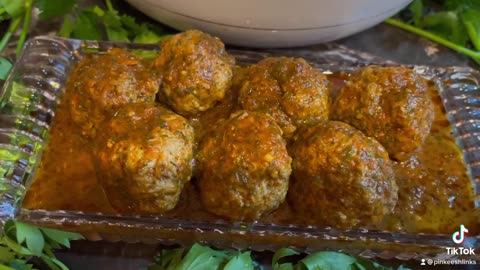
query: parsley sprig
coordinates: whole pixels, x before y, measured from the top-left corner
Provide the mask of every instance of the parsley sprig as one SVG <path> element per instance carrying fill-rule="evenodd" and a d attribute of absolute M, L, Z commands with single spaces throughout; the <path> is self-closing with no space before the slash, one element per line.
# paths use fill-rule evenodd
<path fill-rule="evenodd" d="M 3 231 L 0 235 L 0 270 L 36 270 L 35 266 L 28 261 L 35 257 L 40 259 L 52 270 L 69 270 L 67 266 L 55 257 L 54 251 L 63 247 L 70 248 L 70 241 L 84 238 L 80 234 L 32 226 L 18 221 L 8 220 L 4 226 Z M 260 270 L 264 267 L 252 258 L 251 251 L 217 250 L 195 243 L 191 248 L 165 249 L 160 251 L 159 255 L 154 258 L 154 263 L 148 266 L 146 270 L 187 270 L 191 269 L 200 270 Z M 283 248 L 275 253 L 272 260 L 272 270 L 320 270 L 324 269 L 347 270 L 393 270 L 393 269 L 368 260 L 337 252 L 325 251 L 314 253 L 299 259 L 299 253 L 289 248 Z M 401 266 L 396 270 L 409 270 Z"/>
<path fill-rule="evenodd" d="M 435 1 L 423 0 L 414 0 L 409 7 L 409 15 L 407 19 L 402 19 L 402 16 L 387 19 L 386 22 L 429 39 L 468 56 L 473 59 L 476 63 L 480 64 L 480 0 L 439 0 Z"/>
<path fill-rule="evenodd" d="M 25 42 L 29 33 L 33 10 L 37 8 L 40 12 L 39 16 L 41 20 L 49 20 L 54 18 L 63 17 L 63 21 L 62 26 L 58 33 L 61 37 L 95 40 L 106 40 L 120 42 L 130 42 L 152 44 L 157 43 L 168 37 L 164 29 L 156 25 L 145 23 L 139 23 L 132 17 L 121 13 L 116 9 L 110 0 L 105 1 L 106 8 L 102 8 L 98 6 L 80 7 L 77 0 L 0 0 L 0 23 L 5 22 L 9 24 L 7 30 L 0 39 L 0 55 L 4 52 L 12 37 L 17 33 L 19 37 L 16 48 L 16 56 L 18 57 L 22 51 Z M 0 80 L 5 80 L 12 66 L 9 60 L 5 57 L 0 56 Z"/>
<path fill-rule="evenodd" d="M 64 247 L 70 248 L 70 241 L 84 238 L 80 234 L 74 233 L 45 228 L 39 228 L 17 221 L 9 220 L 4 224 L 3 232 L 0 236 L 0 270 L 32 270 L 37 269 L 28 261 L 33 257 L 38 257 L 52 270 L 68 270 L 68 267 L 56 258 L 54 254 L 54 250 Z"/>
<path fill-rule="evenodd" d="M 244 252 L 229 250 L 216 250 L 199 244 L 195 244 L 188 250 L 181 248 L 173 250 L 162 250 L 159 256 L 155 257 L 155 263 L 149 266 L 146 270 L 186 270 L 190 269 L 203 270 L 262 270 L 263 266 L 254 261 L 249 251 Z M 311 254 L 299 260 L 300 254 L 294 250 L 289 248 L 284 248 L 279 250 L 274 254 L 271 265 L 273 270 L 322 270 L 326 269 L 345 270 L 393 270 L 393 268 L 383 266 L 375 262 L 341 253 L 328 251 L 324 251 Z M 401 266 L 396 270 L 408 270 L 408 268 Z"/>

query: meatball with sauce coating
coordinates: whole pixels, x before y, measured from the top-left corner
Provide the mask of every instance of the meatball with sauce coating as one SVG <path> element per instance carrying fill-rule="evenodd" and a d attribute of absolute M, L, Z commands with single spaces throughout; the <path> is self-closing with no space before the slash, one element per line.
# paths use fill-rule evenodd
<path fill-rule="evenodd" d="M 184 116 L 194 115 L 194 114 L 205 111 L 213 106 L 226 95 L 224 94 L 230 86 L 233 73 L 234 58 L 227 53 L 222 42 L 219 39 L 197 30 L 191 30 L 177 34 L 166 41 L 162 43 L 160 55 L 154 60 L 153 67 L 163 74 L 163 80 L 159 94 L 160 100 L 164 100 L 178 113 Z"/>
<path fill-rule="evenodd" d="M 428 92 L 427 81 L 410 69 L 403 67 L 390 67 L 368 66 L 354 73 L 341 90 L 333 106 L 333 119 L 348 123 L 362 131 L 368 136 L 376 138 L 387 150 L 392 158 L 398 160 L 405 160 L 424 142 L 430 131 L 434 117 L 433 104 Z"/>
<path fill-rule="evenodd" d="M 329 110 L 329 96 L 328 81 L 326 76 L 312 68 L 306 61 L 300 58 L 274 57 L 264 59 L 255 65 L 251 66 L 241 86 L 239 96 L 239 102 L 242 108 L 246 110 L 263 112 L 271 115 L 282 129 L 286 138 L 290 138 L 298 127 L 304 124 L 327 119 Z"/>
<path fill-rule="evenodd" d="M 231 220 L 254 220 L 275 209 L 284 201 L 288 188 L 289 177 L 291 172 L 291 159 L 287 152 L 286 143 L 282 137 L 281 130 L 272 118 L 268 115 L 256 112 L 240 111 L 234 114 L 210 134 L 206 136 L 201 144 L 199 152 L 199 172 L 198 183 L 201 199 L 206 209 L 213 213 Z"/>
<path fill-rule="evenodd" d="M 112 206 L 119 212 L 131 214 L 154 214 L 163 213 L 174 208 L 177 203 L 184 184 L 189 181 L 192 173 L 193 146 L 194 138 L 193 129 L 184 118 L 168 110 L 153 104 L 130 104 L 121 107 L 106 125 L 106 131 L 102 136 L 96 155 L 98 162 L 99 179 Z"/>
<path fill-rule="evenodd" d="M 343 229 L 351 228 L 355 226 L 371 224 L 380 220 L 394 209 L 398 197 L 397 193 L 398 188 L 395 182 L 392 164 L 385 149 L 375 140 L 366 136 L 354 128 L 342 122 L 331 121 L 317 124 L 300 129 L 295 136 L 291 151 L 293 159 L 292 167 L 293 175 L 288 196 L 289 201 L 299 216 L 310 224 L 332 226 Z"/>
<path fill-rule="evenodd" d="M 154 102 L 155 96 L 158 91 L 161 79 L 157 76 L 153 76 L 146 68 L 140 58 L 122 49 L 112 49 L 101 55 L 90 55 L 78 64 L 69 80 L 69 85 L 73 88 L 70 100 L 70 111 L 73 121 L 82 128 L 82 134 L 87 137 L 91 138 L 95 136 L 99 125 L 105 118 L 109 110 L 118 106 L 129 103 Z"/>

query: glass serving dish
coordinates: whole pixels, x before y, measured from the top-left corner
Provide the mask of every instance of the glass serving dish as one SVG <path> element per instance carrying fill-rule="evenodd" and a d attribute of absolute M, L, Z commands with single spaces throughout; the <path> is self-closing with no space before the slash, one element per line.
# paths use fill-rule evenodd
<path fill-rule="evenodd" d="M 325 227 L 265 224 L 261 223 L 193 221 L 161 217 L 124 216 L 68 211 L 28 210 L 22 207 L 22 201 L 30 186 L 46 142 L 51 124 L 73 67 L 88 53 L 105 51 L 114 47 L 151 52 L 158 51 L 160 46 L 84 41 L 46 37 L 38 37 L 29 41 L 8 78 L 0 94 L 0 219 L 14 218 L 33 224 L 80 232 L 88 239 L 152 243 L 153 242 L 188 244 L 200 241 L 217 247 L 250 248 L 256 250 L 274 250 L 280 247 L 292 246 L 301 251 L 310 252 L 316 250 L 336 250 L 366 257 L 409 259 L 432 258 L 451 258 L 457 255 L 448 255 L 445 248 L 455 246 L 450 235 L 396 233 L 363 229 L 341 230 Z M 464 155 L 464 160 L 471 179 L 475 195 L 476 211 L 480 206 L 480 93 L 479 87 L 480 73 L 468 67 L 447 67 L 443 68 L 420 66 L 414 66 L 415 70 L 423 76 L 434 81 L 438 88 L 458 144 Z M 328 44 L 315 54 L 305 50 L 291 51 L 295 56 L 304 57 L 315 67 L 324 72 L 352 71 L 360 66 L 381 61 L 367 55 L 363 55 L 339 46 Z M 286 53 L 283 51 L 258 51 L 230 50 L 239 63 L 253 63 L 267 56 Z M 469 235 L 463 243 L 463 247 L 473 247 L 480 255 L 480 236 Z"/>

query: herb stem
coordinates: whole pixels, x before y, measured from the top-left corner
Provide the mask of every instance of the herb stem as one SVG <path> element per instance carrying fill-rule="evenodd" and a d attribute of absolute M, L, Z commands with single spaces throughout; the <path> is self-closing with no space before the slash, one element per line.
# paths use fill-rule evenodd
<path fill-rule="evenodd" d="M 0 41 L 0 52 L 3 52 L 7 45 L 14 32 L 15 32 L 18 27 L 20 23 L 22 18 L 20 16 L 12 21 L 6 33 L 5 33 Z"/>
<path fill-rule="evenodd" d="M 472 58 L 476 62 L 480 65 L 480 52 L 472 50 L 452 42 L 436 35 L 432 33 L 413 26 L 398 20 L 390 18 L 385 21 L 387 23 L 408 31 L 412 32 L 419 35 L 429 39 L 466 55 Z"/>
<path fill-rule="evenodd" d="M 480 51 L 480 40 L 477 35 L 477 30 L 472 22 L 464 22 L 465 27 L 472 43 L 477 51 Z"/>
<path fill-rule="evenodd" d="M 17 58 L 19 57 L 23 49 L 23 46 L 25 42 L 27 36 L 31 21 L 31 17 L 33 8 L 33 0 L 26 0 L 25 4 L 26 12 L 24 16 L 24 21 L 22 29 L 17 46 L 16 54 Z"/>
<path fill-rule="evenodd" d="M 111 0 L 106 0 L 106 5 L 108 10 L 112 12 L 114 11 L 113 4 L 112 6 Z"/>

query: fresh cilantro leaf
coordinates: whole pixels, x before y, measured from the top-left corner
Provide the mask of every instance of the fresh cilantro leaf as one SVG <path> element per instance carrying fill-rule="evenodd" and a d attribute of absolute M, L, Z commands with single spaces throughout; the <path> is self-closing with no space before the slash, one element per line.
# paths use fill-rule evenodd
<path fill-rule="evenodd" d="M 51 258 L 46 256 L 42 256 L 41 258 L 44 263 L 51 269 L 49 270 L 63 270 L 62 268 L 57 265 L 57 264 L 53 262 Z"/>
<path fill-rule="evenodd" d="M 59 36 L 64 37 L 70 37 L 74 28 L 74 24 L 72 20 L 69 16 L 65 16 L 62 26 L 58 33 Z"/>
<path fill-rule="evenodd" d="M 121 21 L 123 26 L 124 26 L 127 31 L 135 33 L 141 32 L 142 30 L 140 25 L 136 23 L 134 18 L 130 16 L 126 15 L 121 15 L 120 18 Z"/>
<path fill-rule="evenodd" d="M 83 11 L 76 19 L 72 32 L 72 37 L 74 38 L 92 40 L 103 40 L 103 35 L 99 27 L 99 22 L 98 18 L 96 14 L 90 11 Z"/>
<path fill-rule="evenodd" d="M 129 42 L 128 33 L 122 26 L 122 25 L 121 21 L 116 12 L 108 11 L 107 11 L 102 18 L 104 24 L 106 28 L 108 38 L 110 41 L 125 42 Z"/>
<path fill-rule="evenodd" d="M 15 18 L 20 16 L 24 13 L 25 9 L 25 1 L 21 0 L 14 0 L 16 1 L 8 0 L 0 0 L 0 6 L 9 14 L 11 18 Z"/>
<path fill-rule="evenodd" d="M 28 263 L 24 260 L 23 260 L 15 259 L 17 260 L 13 260 L 8 263 L 8 266 L 12 268 L 12 269 L 19 270 L 33 270 L 37 269 L 33 267 L 33 265 Z"/>
<path fill-rule="evenodd" d="M 4 236 L 10 238 L 14 238 L 15 236 L 15 223 L 14 221 L 10 219 L 5 224 L 3 228 Z"/>
<path fill-rule="evenodd" d="M 15 270 L 15 269 L 5 265 L 1 264 L 0 265 L 0 270 Z"/>
<path fill-rule="evenodd" d="M 25 241 L 28 249 L 32 252 L 33 255 L 37 256 L 41 256 L 45 241 L 43 236 L 41 232 L 38 228 L 25 224 L 21 222 L 16 222 L 16 235 L 17 241 L 20 245 Z"/>
<path fill-rule="evenodd" d="M 40 230 L 47 236 L 49 240 L 51 240 L 68 248 L 70 248 L 70 240 L 76 240 L 83 239 L 83 236 L 77 233 L 69 232 L 46 228 L 41 228 Z"/>
<path fill-rule="evenodd" d="M 170 37 L 169 35 L 163 35 L 161 36 L 150 30 L 146 27 L 142 27 L 142 31 L 137 34 L 134 39 L 133 42 L 137 43 L 146 44 L 157 44 L 166 39 Z"/>
<path fill-rule="evenodd" d="M 302 265 L 308 270 L 325 269 L 352 270 L 352 265 L 356 262 L 355 258 L 345 254 L 334 252 L 325 251 L 323 252 L 319 252 L 309 255 L 303 259 L 298 262 Z"/>
<path fill-rule="evenodd" d="M 90 11 L 97 15 L 99 17 L 103 17 L 105 13 L 105 11 L 101 8 L 98 6 L 96 5 L 91 8 L 87 8 L 86 11 Z"/>
<path fill-rule="evenodd" d="M 15 257 L 15 253 L 9 248 L 5 246 L 0 246 L 0 262 L 2 263 L 6 263 L 12 261 Z"/>
<path fill-rule="evenodd" d="M 161 255 L 158 259 L 159 259 L 161 265 L 166 268 L 170 265 L 175 266 L 179 265 L 184 255 L 185 249 L 181 248 L 180 249 L 170 250 L 162 250 Z"/>
<path fill-rule="evenodd" d="M 381 265 L 379 263 L 362 258 L 356 258 L 356 262 L 353 265 L 359 270 L 393 270 L 394 268 Z M 399 270 L 410 270 L 412 269 L 404 267 L 401 265 L 396 269 Z"/>
<path fill-rule="evenodd" d="M 480 51 L 480 10 L 473 9 L 465 10 L 462 14 L 461 13 L 462 21 L 466 29 L 471 42 L 474 46 L 477 51 Z"/>
<path fill-rule="evenodd" d="M 417 26 L 419 25 L 423 16 L 423 4 L 422 0 L 414 0 L 410 6 L 409 8 L 412 13 L 413 17 L 412 20 L 414 25 Z"/>
<path fill-rule="evenodd" d="M 254 268 L 253 263 L 250 252 L 244 252 L 240 254 L 231 258 L 228 262 L 224 267 L 223 270 L 253 270 Z"/>
<path fill-rule="evenodd" d="M 75 5 L 76 1 L 74 0 L 39 0 L 38 5 L 39 8 L 41 12 L 40 13 L 40 18 L 44 19 L 48 19 L 54 17 L 62 16 L 66 15 L 71 12 Z"/>
<path fill-rule="evenodd" d="M 274 266 L 273 265 L 273 270 L 293 270 L 295 269 L 292 263 L 285 263 L 281 264 L 278 264 Z"/>
<path fill-rule="evenodd" d="M 461 21 L 457 13 L 452 11 L 444 11 L 426 15 L 422 21 L 422 26 L 432 32 L 436 34 L 461 46 L 465 46 L 468 40 L 468 36 L 466 30 Z"/>
<path fill-rule="evenodd" d="M 4 243 L 11 249 L 19 255 L 22 256 L 26 256 L 35 255 L 30 250 L 24 247 L 8 237 L 4 237 L 3 240 Z"/>
<path fill-rule="evenodd" d="M 54 252 L 53 254 L 54 248 L 53 246 L 56 246 L 57 248 L 61 248 L 61 247 L 58 243 L 52 242 L 54 244 L 52 245 L 48 243 L 45 243 L 43 250 L 43 253 L 47 255 L 47 256 L 54 257 L 55 257 Z"/>
<path fill-rule="evenodd" d="M 300 254 L 296 251 L 292 249 L 288 248 L 282 248 L 275 253 L 272 259 L 272 266 L 277 265 L 279 260 L 285 257 L 296 255 Z"/>
<path fill-rule="evenodd" d="M 0 57 L 0 80 L 6 80 L 7 77 L 13 65 L 12 65 L 8 59 L 4 57 Z"/>
<path fill-rule="evenodd" d="M 475 9 L 479 10 L 480 8 L 480 0 L 444 0 L 443 2 L 443 6 L 444 10 L 454 11 L 456 10 Z"/>
<path fill-rule="evenodd" d="M 176 268 L 168 268 L 166 269 L 184 270 L 191 269 L 200 270 L 204 270 L 217 269 L 223 262 L 227 255 L 226 253 L 220 251 L 216 251 L 208 247 L 203 246 L 196 243 L 187 253 L 183 259 L 180 263 Z"/>
<path fill-rule="evenodd" d="M 43 255 L 42 254 L 41 259 L 53 270 L 69 270 L 69 268 L 64 264 L 60 261 L 54 257 L 50 257 Z"/>

